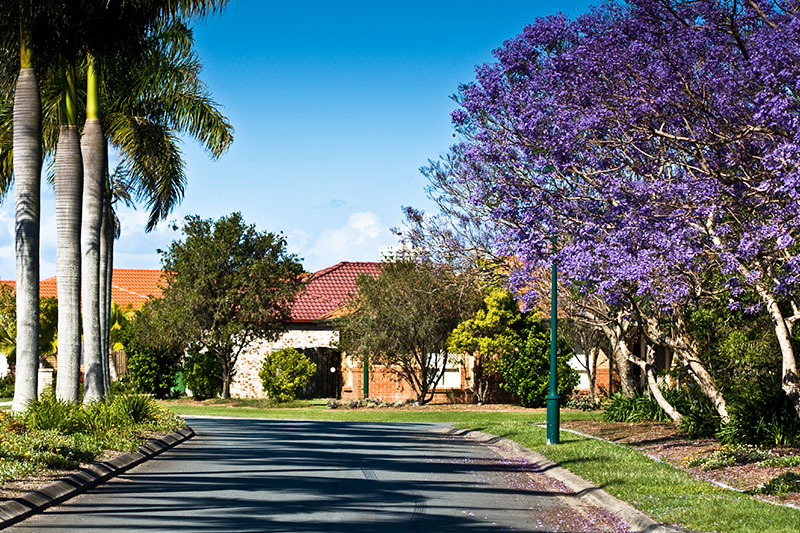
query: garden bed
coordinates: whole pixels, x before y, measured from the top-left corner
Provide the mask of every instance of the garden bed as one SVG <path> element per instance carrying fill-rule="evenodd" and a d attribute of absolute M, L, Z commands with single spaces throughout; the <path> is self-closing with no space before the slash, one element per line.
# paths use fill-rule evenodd
<path fill-rule="evenodd" d="M 702 461 L 731 448 L 724 446 L 712 439 L 689 439 L 679 433 L 671 423 L 615 423 L 598 420 L 567 420 L 562 423 L 562 428 L 573 430 L 612 442 L 633 447 L 649 457 L 668 463 L 691 474 L 694 478 L 719 484 L 749 493 L 757 491 L 759 487 L 780 476 L 789 473 L 800 474 L 800 448 L 774 448 L 765 450 L 772 456 L 785 458 L 792 457 L 797 458 L 798 466 L 775 466 L 751 454 L 743 453 L 733 465 L 704 470 Z M 800 492 L 792 492 L 787 494 L 777 495 L 758 494 L 758 496 L 776 503 L 793 505 L 800 508 Z"/>

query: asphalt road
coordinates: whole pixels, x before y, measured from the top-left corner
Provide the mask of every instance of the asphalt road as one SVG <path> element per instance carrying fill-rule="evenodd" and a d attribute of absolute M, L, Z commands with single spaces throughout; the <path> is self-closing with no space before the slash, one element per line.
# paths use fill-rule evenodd
<path fill-rule="evenodd" d="M 193 418 L 188 421 L 198 435 L 179 446 L 82 495 L 16 525 L 8 531 L 177 531 L 342 532 L 589 531 L 625 530 L 618 520 L 597 508 L 580 508 L 560 484 L 522 461 L 502 459 L 485 446 L 460 438 L 439 435 L 428 431 L 436 425 L 359 423 L 246 419 Z"/>

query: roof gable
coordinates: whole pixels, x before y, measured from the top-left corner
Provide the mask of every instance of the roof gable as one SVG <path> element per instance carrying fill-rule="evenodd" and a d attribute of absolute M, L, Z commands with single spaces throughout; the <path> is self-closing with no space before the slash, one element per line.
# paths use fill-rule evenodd
<path fill-rule="evenodd" d="M 312 322 L 328 316 L 348 302 L 351 296 L 356 293 L 356 280 L 358 276 L 364 274 L 376 277 L 380 275 L 382 268 L 382 263 L 376 262 L 341 262 L 337 264 L 310 275 L 309 279 L 306 285 L 298 295 L 293 305 L 291 314 L 293 322 Z"/>

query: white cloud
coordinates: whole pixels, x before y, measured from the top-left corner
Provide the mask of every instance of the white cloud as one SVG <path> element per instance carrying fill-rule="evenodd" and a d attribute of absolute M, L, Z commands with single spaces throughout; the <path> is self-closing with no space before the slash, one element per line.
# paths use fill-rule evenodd
<path fill-rule="evenodd" d="M 307 270 L 314 271 L 327 267 L 342 261 L 378 261 L 378 246 L 390 244 L 395 240 L 387 228 L 383 226 L 378 216 L 371 212 L 359 212 L 350 214 L 345 225 L 336 228 L 323 230 L 318 237 L 310 241 L 308 246 L 299 248 L 298 255 L 305 258 L 304 264 Z"/>

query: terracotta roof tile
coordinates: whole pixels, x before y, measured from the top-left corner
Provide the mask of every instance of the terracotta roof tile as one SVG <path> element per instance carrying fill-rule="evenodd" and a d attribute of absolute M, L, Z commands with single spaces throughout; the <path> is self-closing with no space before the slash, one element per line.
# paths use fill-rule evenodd
<path fill-rule="evenodd" d="M 112 277 L 112 301 L 117 303 L 124 308 L 130 307 L 137 308 L 151 296 L 158 297 L 163 293 L 161 287 L 164 273 L 160 270 L 138 269 L 114 269 Z M 57 297 L 57 286 L 56 277 L 54 276 L 40 281 L 40 297 Z M 15 281 L 0 281 L 2 283 L 15 288 Z"/>
<path fill-rule="evenodd" d="M 363 273 L 375 277 L 381 274 L 382 263 L 374 262 L 342 262 L 310 275 L 308 283 L 295 300 L 292 310 L 292 322 L 312 322 L 326 317 L 336 315 L 335 311 L 347 303 L 351 295 L 356 292 L 356 278 Z"/>

